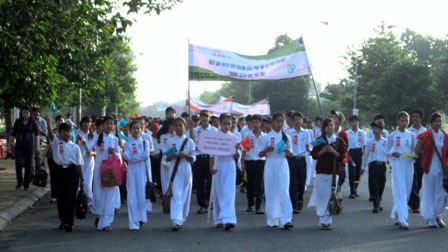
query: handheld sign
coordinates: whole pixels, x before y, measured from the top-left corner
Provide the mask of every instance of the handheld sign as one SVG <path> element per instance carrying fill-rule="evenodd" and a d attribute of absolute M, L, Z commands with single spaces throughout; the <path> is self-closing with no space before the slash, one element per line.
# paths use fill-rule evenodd
<path fill-rule="evenodd" d="M 239 142 L 235 136 L 231 134 L 227 134 L 220 132 L 213 132 L 205 131 L 200 134 L 198 141 L 198 149 L 201 151 L 210 155 L 234 155 L 236 152 L 236 145 Z"/>

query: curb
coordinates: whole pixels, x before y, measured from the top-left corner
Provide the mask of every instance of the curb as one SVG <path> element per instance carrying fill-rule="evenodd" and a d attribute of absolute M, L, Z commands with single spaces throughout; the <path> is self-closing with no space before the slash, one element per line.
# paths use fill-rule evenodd
<path fill-rule="evenodd" d="M 41 187 L 43 188 L 38 188 L 31 192 L 26 196 L 21 198 L 13 203 L 12 205 L 5 209 L 0 212 L 0 230 L 4 229 L 7 225 L 11 223 L 13 219 L 20 215 L 24 212 L 30 208 L 40 199 L 50 192 L 50 188 L 46 187 Z"/>

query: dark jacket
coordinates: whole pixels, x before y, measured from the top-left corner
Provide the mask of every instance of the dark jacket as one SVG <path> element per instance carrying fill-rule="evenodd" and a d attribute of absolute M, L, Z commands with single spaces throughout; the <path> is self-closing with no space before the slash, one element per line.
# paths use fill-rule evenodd
<path fill-rule="evenodd" d="M 337 162 L 337 176 L 340 172 L 339 166 L 343 165 L 343 161 L 345 154 L 347 151 L 347 143 L 341 137 L 337 137 L 335 143 L 331 144 L 336 150 L 340 154 L 338 158 L 336 159 L 333 154 L 328 152 L 319 157 L 318 152 L 324 148 L 327 144 L 326 136 L 322 136 L 325 142 L 313 148 L 311 154 L 313 159 L 317 160 L 316 167 L 316 174 L 332 174 L 333 172 L 334 162 Z M 335 147 L 337 143 L 337 149 Z"/>

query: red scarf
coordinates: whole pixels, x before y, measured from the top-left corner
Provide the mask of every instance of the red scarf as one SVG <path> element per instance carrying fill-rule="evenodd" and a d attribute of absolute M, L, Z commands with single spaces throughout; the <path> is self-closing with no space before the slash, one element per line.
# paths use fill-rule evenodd
<path fill-rule="evenodd" d="M 435 143 L 431 143 L 435 140 L 431 129 L 428 129 L 428 130 L 422 133 L 418 136 L 418 139 L 423 141 L 422 144 L 422 167 L 424 172 L 427 173 L 429 172 L 433 156 L 433 155 L 437 155 L 437 153 L 435 153 L 434 146 Z M 448 134 L 446 134 L 443 130 L 442 132 L 444 136 L 444 142 L 441 155 L 443 162 L 447 167 L 448 165 Z"/>

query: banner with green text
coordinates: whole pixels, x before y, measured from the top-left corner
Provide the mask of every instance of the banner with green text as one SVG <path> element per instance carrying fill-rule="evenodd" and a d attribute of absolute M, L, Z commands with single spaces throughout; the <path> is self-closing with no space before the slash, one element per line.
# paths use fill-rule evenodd
<path fill-rule="evenodd" d="M 311 73 L 310 67 L 304 45 L 303 40 L 300 38 L 293 42 L 277 49 L 266 55 L 256 56 L 249 56 L 221 50 L 189 44 L 189 80 L 228 80 L 232 79 L 247 80 L 276 80 L 308 75 Z"/>

